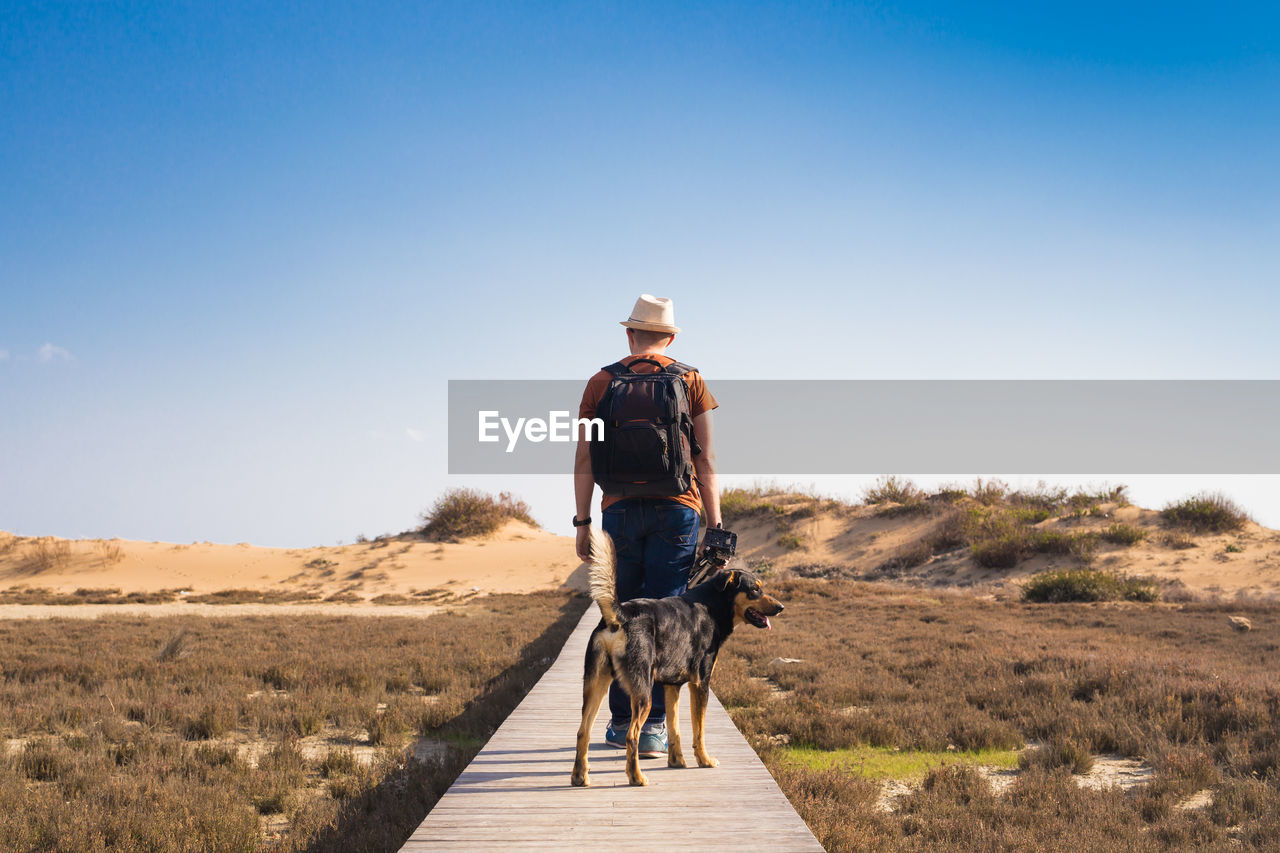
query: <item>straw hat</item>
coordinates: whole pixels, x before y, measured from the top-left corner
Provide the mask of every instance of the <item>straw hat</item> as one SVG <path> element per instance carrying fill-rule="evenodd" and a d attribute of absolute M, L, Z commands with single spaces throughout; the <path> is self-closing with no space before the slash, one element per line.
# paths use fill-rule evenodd
<path fill-rule="evenodd" d="M 655 297 L 649 294 L 642 294 L 637 301 L 628 320 L 621 321 L 621 325 L 633 329 L 671 334 L 675 334 L 681 331 L 674 323 L 674 308 L 672 300 L 662 297 Z"/>

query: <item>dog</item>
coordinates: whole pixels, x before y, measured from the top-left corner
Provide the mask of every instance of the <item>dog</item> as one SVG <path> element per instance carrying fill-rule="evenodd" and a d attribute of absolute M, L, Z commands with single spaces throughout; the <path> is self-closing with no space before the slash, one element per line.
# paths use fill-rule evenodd
<path fill-rule="evenodd" d="M 664 684 L 668 727 L 668 767 L 686 768 L 678 722 L 679 689 L 687 682 L 690 686 L 694 751 L 699 767 L 715 767 L 719 763 L 705 751 L 704 724 L 712 672 L 721 646 L 740 622 L 761 629 L 771 629 L 770 617 L 783 612 L 783 604 L 765 593 L 759 577 L 749 571 L 722 569 L 684 594 L 660 599 L 636 599 L 619 604 L 616 600 L 615 556 L 612 539 L 601 530 L 592 529 L 589 591 L 604 617 L 590 636 L 586 652 L 581 725 L 577 733 L 576 756 L 571 779 L 573 786 L 589 785 L 587 751 L 591 729 L 611 681 L 616 679 L 631 698 L 631 721 L 626 740 L 626 772 L 630 785 L 648 785 L 647 779 L 639 767 L 638 743 L 641 727 L 650 712 L 653 684 Z"/>

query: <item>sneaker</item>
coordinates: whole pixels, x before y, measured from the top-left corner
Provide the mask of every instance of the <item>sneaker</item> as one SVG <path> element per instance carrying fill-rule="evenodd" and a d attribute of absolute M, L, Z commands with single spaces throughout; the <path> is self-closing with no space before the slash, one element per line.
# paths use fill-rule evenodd
<path fill-rule="evenodd" d="M 639 739 L 638 751 L 640 756 L 649 758 L 662 757 L 666 755 L 668 750 L 666 724 L 662 723 L 647 723 L 642 727 Z"/>
<path fill-rule="evenodd" d="M 626 749 L 626 742 L 627 730 L 629 726 L 629 721 L 621 721 L 611 720 L 606 730 L 605 739 L 605 743 L 609 746 L 621 749 Z"/>

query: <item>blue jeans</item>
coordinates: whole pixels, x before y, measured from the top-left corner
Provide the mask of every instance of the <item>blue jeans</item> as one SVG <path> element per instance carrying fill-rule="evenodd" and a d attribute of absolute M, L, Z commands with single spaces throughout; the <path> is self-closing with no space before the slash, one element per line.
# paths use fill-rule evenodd
<path fill-rule="evenodd" d="M 616 570 L 618 601 L 625 601 L 637 598 L 659 598 L 682 594 L 685 590 L 695 554 L 700 516 L 694 509 L 670 499 L 658 498 L 626 498 L 615 503 L 602 513 L 602 527 L 614 540 L 617 562 Z M 610 687 L 609 705 L 614 724 L 630 722 L 632 705 L 627 695 L 615 681 Z M 655 684 L 648 723 L 665 723 L 665 688 Z"/>

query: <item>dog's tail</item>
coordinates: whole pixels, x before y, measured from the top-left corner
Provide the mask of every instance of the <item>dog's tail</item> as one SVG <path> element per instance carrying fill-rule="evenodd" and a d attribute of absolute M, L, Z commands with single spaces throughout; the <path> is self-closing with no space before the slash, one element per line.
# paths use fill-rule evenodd
<path fill-rule="evenodd" d="M 620 623 L 615 611 L 616 597 L 615 552 L 612 538 L 600 528 L 592 528 L 590 540 L 589 588 L 591 597 L 598 605 L 605 621 L 611 626 L 616 626 Z"/>

